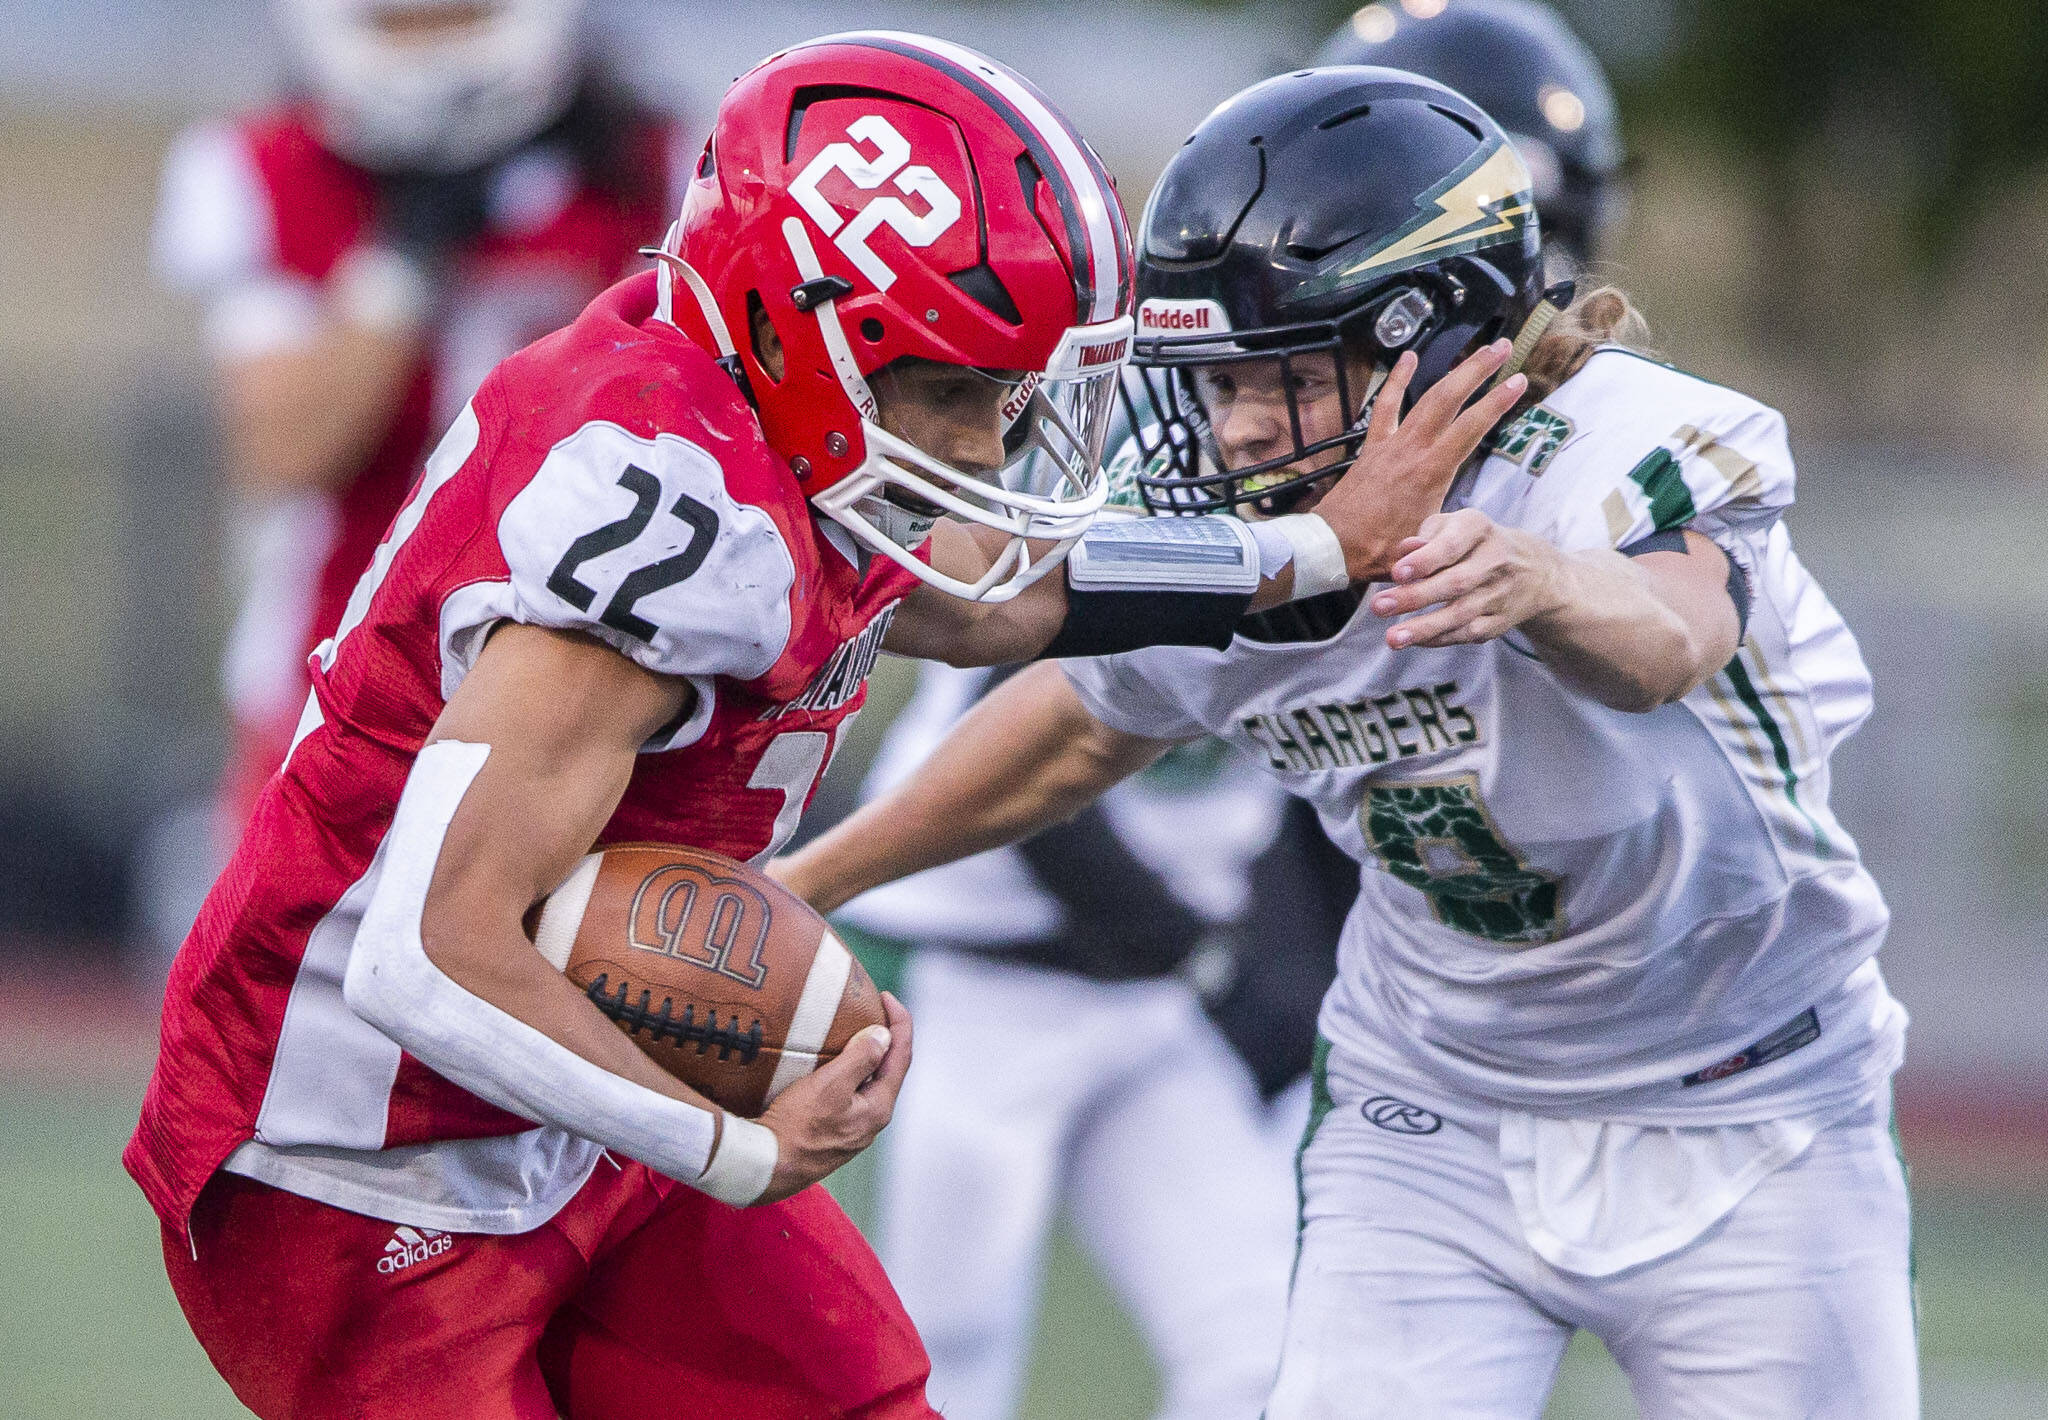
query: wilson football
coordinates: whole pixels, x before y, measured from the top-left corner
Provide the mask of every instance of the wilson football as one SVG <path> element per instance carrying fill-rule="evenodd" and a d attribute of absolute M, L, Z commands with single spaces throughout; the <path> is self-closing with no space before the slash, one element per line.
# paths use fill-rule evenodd
<path fill-rule="evenodd" d="M 835 1056 L 858 1030 L 884 1022 L 880 995 L 861 966 L 816 911 L 759 870 L 710 852 L 680 845 L 628 844 L 590 854 L 542 905 L 533 931 L 537 948 L 668 1073 L 737 1115 L 757 1117 L 783 1088 Z"/>

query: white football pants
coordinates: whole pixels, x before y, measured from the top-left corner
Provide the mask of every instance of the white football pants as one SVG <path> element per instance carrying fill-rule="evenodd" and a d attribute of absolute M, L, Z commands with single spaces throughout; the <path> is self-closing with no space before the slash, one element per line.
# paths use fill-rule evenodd
<path fill-rule="evenodd" d="M 1331 1075 L 1331 1104 L 1301 1159 L 1305 1224 L 1281 1367 L 1267 1420 L 1538 1420 L 1575 1327 L 1597 1334 L 1626 1373 L 1644 1420 L 1910 1420 L 1919 1414 L 1906 1185 L 1887 1124 L 1889 1091 L 1820 1132 L 1805 1152 L 1773 1172 L 1691 1243 L 1609 1277 L 1585 1277 L 1553 1267 L 1531 1251 L 1503 1177 L 1496 1110 L 1481 1105 L 1453 1115 L 1401 1111 L 1366 1082 Z"/>
<path fill-rule="evenodd" d="M 1189 988 L 1176 980 L 1102 984 L 1044 969 L 937 950 L 911 954 L 905 992 L 916 1023 L 916 1057 L 882 1148 L 881 1256 L 932 1357 L 929 1398 L 951 1420 L 1007 1420 L 1017 1409 L 1033 1339 L 1048 1233 L 1058 1205 L 1065 1205 L 1082 1246 L 1134 1319 L 1161 1370 L 1167 1420 L 1256 1420 L 1269 1394 L 1278 1358 L 1294 1239 L 1293 1146 L 1300 1134 L 1271 1128 L 1249 1073 L 1205 1017 Z"/>

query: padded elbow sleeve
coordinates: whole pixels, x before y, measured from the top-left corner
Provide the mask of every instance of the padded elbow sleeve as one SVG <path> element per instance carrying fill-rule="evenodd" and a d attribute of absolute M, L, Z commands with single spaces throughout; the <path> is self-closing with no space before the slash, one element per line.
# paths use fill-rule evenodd
<path fill-rule="evenodd" d="M 1089 527 L 1067 561 L 1067 614 L 1059 630 L 1039 658 L 1098 656 L 1158 645 L 1201 645 L 1225 649 L 1261 581 L 1261 551 L 1251 531 L 1238 519 L 1208 515 L 1200 518 L 1111 518 Z"/>

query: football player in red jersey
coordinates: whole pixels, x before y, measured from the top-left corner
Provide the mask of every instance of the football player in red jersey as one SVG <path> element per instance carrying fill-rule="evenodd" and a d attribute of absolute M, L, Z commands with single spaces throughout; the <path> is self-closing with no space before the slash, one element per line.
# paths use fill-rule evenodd
<path fill-rule="evenodd" d="M 307 690 L 305 658 L 333 626 L 432 442 L 496 362 L 565 322 L 634 263 L 634 253 L 674 215 L 694 152 L 665 118 L 635 109 L 589 66 L 579 35 L 581 0 L 278 0 L 277 13 L 295 76 L 295 97 L 258 113 L 195 125 L 178 139 L 166 163 L 152 259 L 166 282 L 205 301 L 207 340 L 216 362 L 227 471 L 241 502 L 237 529 L 247 578 L 224 669 L 235 742 L 221 797 L 236 833 L 284 756 Z"/>
<path fill-rule="evenodd" d="M 1153 519 L 1100 528 L 1102 433 L 1130 337 L 1131 252 L 1122 210 L 1102 165 L 1033 87 L 978 54 L 920 36 L 868 33 L 822 39 L 771 57 L 730 90 L 656 271 L 628 279 L 492 373 L 434 451 L 315 662 L 294 745 L 172 969 L 159 1063 L 125 1160 L 162 1220 L 167 1270 L 193 1328 L 242 1401 L 267 1417 L 927 1415 L 924 1351 L 868 1248 L 816 1182 L 875 1138 L 910 1062 L 910 1022 L 900 1006 L 751 1121 L 728 1115 L 659 1070 L 531 945 L 521 921 L 596 842 L 676 840 L 758 863 L 785 843 L 853 714 L 880 649 L 982 663 L 1174 641 L 1220 645 L 1244 611 L 1383 570 L 1522 383 L 1479 389 L 1506 356 L 1505 342 L 1477 353 L 1402 417 L 1406 364 L 1387 382 L 1359 468 L 1298 520 Z"/>

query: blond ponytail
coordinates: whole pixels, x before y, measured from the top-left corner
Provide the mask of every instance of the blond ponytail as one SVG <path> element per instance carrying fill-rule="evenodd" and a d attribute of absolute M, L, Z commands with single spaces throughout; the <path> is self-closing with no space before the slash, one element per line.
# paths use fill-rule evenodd
<path fill-rule="evenodd" d="M 1529 388 L 1520 408 L 1542 401 L 1579 371 L 1597 346 L 1614 343 L 1649 354 L 1650 327 L 1625 291 L 1612 285 L 1597 287 L 1579 296 L 1549 324 L 1521 367 L 1529 380 Z"/>

